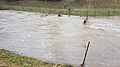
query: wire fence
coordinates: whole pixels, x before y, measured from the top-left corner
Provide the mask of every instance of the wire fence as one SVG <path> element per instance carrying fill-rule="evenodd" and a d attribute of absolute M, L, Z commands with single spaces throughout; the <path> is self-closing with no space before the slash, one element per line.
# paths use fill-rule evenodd
<path fill-rule="evenodd" d="M 112 16 L 116 15 L 120 16 L 120 4 L 119 6 L 120 2 L 118 1 L 113 2 L 109 3 L 105 2 L 100 1 L 102 2 L 91 1 L 85 2 L 86 1 L 81 2 L 77 1 L 67 3 L 67 7 L 66 9 L 62 8 L 64 7 L 64 2 L 62 1 L 48 1 L 50 2 L 44 1 L 31 1 L 28 0 L 24 1 L 16 1 L 10 2 L 0 1 L 0 9 L 8 9 L 15 10 L 19 10 L 32 11 L 41 12 L 45 13 L 43 12 L 56 13 L 60 13 L 60 12 L 64 14 L 69 14 L 68 10 L 70 7 L 72 11 L 71 12 L 72 15 L 79 15 L 84 16 L 86 15 L 88 10 L 89 10 L 89 11 L 88 15 L 91 16 L 95 16 L 93 17 L 97 16 L 101 16 L 99 15 L 104 16 Z M 90 8 L 87 8 L 88 7 Z"/>

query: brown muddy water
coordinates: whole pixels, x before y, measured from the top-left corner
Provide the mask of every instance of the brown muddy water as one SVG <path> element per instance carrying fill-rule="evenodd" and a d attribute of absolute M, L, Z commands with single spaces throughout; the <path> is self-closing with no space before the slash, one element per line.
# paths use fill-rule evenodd
<path fill-rule="evenodd" d="M 83 25 L 82 22 L 84 21 L 85 17 L 73 16 L 69 17 L 65 15 L 62 16 L 64 17 L 57 17 L 57 15 L 50 15 L 46 17 L 44 14 L 31 12 L 11 11 L 0 11 L 0 49 L 7 49 L 21 55 L 32 57 L 45 61 L 56 63 L 60 63 L 75 64 L 73 65 L 78 66 L 82 63 L 84 54 L 87 44 L 88 40 L 89 41 L 91 42 L 88 53 L 85 65 L 85 67 L 119 67 L 120 65 L 120 17 L 115 17 L 117 16 L 111 17 L 100 17 L 96 18 L 90 17 L 89 21 L 87 25 Z"/>

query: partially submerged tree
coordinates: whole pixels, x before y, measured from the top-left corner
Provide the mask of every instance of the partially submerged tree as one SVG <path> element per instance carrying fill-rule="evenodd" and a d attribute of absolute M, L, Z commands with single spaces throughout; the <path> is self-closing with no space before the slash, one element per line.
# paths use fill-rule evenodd
<path fill-rule="evenodd" d="M 86 0 L 86 18 L 83 22 L 83 23 L 85 26 L 88 21 L 89 11 L 90 5 L 90 1 L 88 0 Z"/>

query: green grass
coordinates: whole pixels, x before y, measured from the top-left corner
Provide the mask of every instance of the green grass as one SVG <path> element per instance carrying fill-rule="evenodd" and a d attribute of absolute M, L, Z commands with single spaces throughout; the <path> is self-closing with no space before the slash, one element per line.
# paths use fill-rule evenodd
<path fill-rule="evenodd" d="M 0 50 L 0 67 L 67 67 L 67 65 L 63 64 L 65 65 L 62 64 L 58 64 L 48 63 L 32 58 L 30 58 L 25 56 L 21 56 L 17 54 L 11 52 L 7 50 L 1 49 Z"/>
<path fill-rule="evenodd" d="M 48 8 L 34 7 L 23 7 L 23 8 L 22 10 L 21 6 L 5 6 L 2 8 L 10 10 L 23 11 L 37 12 L 46 13 L 56 14 L 61 13 L 66 15 L 70 14 L 69 13 L 67 9 L 52 9 Z M 115 12 L 113 9 L 109 8 L 97 8 L 95 9 L 89 9 L 89 16 L 120 16 L 120 9 L 116 9 Z M 81 8 L 77 9 L 72 9 L 71 11 L 71 15 L 84 16 L 86 16 L 87 10 L 84 8 Z"/>

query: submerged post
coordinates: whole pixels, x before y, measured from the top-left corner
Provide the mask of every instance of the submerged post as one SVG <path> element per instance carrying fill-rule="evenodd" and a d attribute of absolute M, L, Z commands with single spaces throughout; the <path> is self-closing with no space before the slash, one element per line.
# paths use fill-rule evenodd
<path fill-rule="evenodd" d="M 88 50 L 90 43 L 90 42 L 89 40 L 87 47 L 84 58 L 83 63 L 79 66 L 84 67 L 84 65 L 86 58 Z"/>
<path fill-rule="evenodd" d="M 69 18 L 71 14 L 71 8 L 68 9 L 69 14 Z"/>

